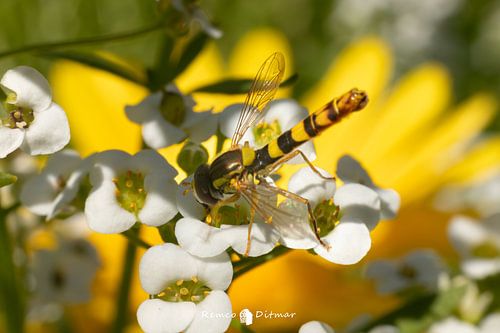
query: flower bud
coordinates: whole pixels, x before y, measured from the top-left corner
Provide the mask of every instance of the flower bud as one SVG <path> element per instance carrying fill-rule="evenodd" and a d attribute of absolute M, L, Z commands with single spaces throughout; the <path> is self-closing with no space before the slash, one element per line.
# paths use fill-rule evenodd
<path fill-rule="evenodd" d="M 193 173 L 201 165 L 207 163 L 208 159 L 208 153 L 206 149 L 202 145 L 194 143 L 188 140 L 180 152 L 177 158 L 177 163 L 188 175 Z"/>

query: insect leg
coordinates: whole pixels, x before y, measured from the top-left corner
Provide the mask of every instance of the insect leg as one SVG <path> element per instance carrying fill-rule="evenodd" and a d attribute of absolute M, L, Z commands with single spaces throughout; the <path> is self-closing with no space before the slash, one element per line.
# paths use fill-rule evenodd
<path fill-rule="evenodd" d="M 255 217 L 255 209 L 252 205 L 250 208 L 250 219 L 248 227 L 247 244 L 244 256 L 248 256 L 250 250 L 251 242 L 251 232 Z"/>
<path fill-rule="evenodd" d="M 271 174 L 277 170 L 281 165 L 287 162 L 298 155 L 300 155 L 305 162 L 306 162 L 313 172 L 314 172 L 320 177 L 323 179 L 330 181 L 335 181 L 336 177 L 328 177 L 321 174 L 321 173 L 307 157 L 303 152 L 297 149 L 290 153 L 284 156 L 264 169 L 266 174 Z"/>

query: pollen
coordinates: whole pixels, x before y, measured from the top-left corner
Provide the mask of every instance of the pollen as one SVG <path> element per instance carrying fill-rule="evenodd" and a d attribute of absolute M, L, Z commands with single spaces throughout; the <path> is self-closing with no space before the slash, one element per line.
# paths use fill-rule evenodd
<path fill-rule="evenodd" d="M 184 287 L 180 289 L 179 293 L 183 296 L 185 296 L 189 294 L 189 290 L 186 288 Z"/>

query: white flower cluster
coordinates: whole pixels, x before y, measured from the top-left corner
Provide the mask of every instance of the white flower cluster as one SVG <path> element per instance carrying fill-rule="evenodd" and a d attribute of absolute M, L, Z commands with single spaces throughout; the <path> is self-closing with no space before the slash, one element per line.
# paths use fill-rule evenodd
<path fill-rule="evenodd" d="M 19 67 L 6 73 L 1 83 L 6 95 L 3 105 L 0 152 L 4 157 L 19 146 L 32 154 L 52 154 L 41 172 L 26 181 L 21 192 L 21 201 L 30 211 L 49 220 L 71 216 L 83 209 L 89 228 L 103 234 L 123 233 L 142 224 L 152 227 L 159 227 L 167 223 L 175 223 L 175 237 L 178 244 L 167 243 L 149 248 L 140 262 L 140 282 L 150 298 L 142 303 L 137 312 L 139 324 L 145 332 L 224 332 L 232 319 L 232 305 L 225 291 L 233 279 L 233 266 L 227 251 L 231 250 L 246 260 L 269 253 L 278 246 L 294 249 L 309 249 L 330 262 L 346 265 L 358 263 L 371 248 L 370 232 L 381 220 L 394 218 L 399 208 L 399 197 L 396 192 L 376 186 L 358 162 L 348 155 L 341 158 L 336 172 L 343 184 L 339 187 L 329 173 L 322 169 L 302 168 L 292 176 L 288 184 L 288 191 L 308 202 L 311 208 L 290 199 L 280 200 L 277 194 L 258 199 L 275 208 L 271 219 L 257 214 L 253 224 L 249 224 L 249 203 L 242 199 L 234 203 L 210 209 L 197 201 L 191 191 L 173 181 L 178 172 L 155 150 L 189 139 L 198 144 L 212 136 L 218 127 L 227 138 L 232 136 L 241 105 L 229 106 L 219 118 L 210 111 L 194 112 L 194 99 L 184 95 L 172 84 L 153 94 L 137 105 L 125 108 L 129 119 L 141 125 L 143 140 L 151 149 L 145 149 L 133 155 L 117 150 L 104 151 L 83 158 L 75 151 L 68 149 L 60 151 L 69 141 L 68 123 L 63 111 L 51 101 L 50 89 L 46 80 L 35 69 Z M 279 100 L 271 103 L 267 113 L 256 126 L 248 130 L 244 140 L 256 149 L 264 146 L 307 116 L 308 111 L 292 100 Z M 46 291 L 61 298 L 72 291 L 73 283 L 88 282 L 92 279 L 88 275 L 70 270 L 75 264 L 62 265 L 69 270 L 57 268 L 66 260 L 81 261 L 58 252 L 40 251 L 35 257 L 34 275 L 50 274 L 58 285 L 46 286 Z M 316 155 L 312 141 L 301 147 L 306 157 L 313 161 Z M 266 179 L 270 186 L 276 186 L 270 177 Z M 313 228 L 313 222 L 317 222 L 317 235 Z M 49 279 L 37 278 L 39 284 Z M 304 162 L 297 157 L 292 163 Z M 85 269 L 92 276 L 95 270 Z M 79 266 L 88 267 L 85 260 Z"/>

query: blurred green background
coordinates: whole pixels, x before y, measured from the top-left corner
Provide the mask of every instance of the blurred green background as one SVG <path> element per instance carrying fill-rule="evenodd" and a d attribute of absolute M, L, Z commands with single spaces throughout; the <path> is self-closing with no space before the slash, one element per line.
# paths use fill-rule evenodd
<path fill-rule="evenodd" d="M 268 26 L 282 31 L 288 38 L 292 47 L 300 78 L 296 85 L 294 93 L 299 96 L 314 84 L 322 75 L 330 61 L 347 44 L 357 37 L 371 34 L 384 37 L 394 49 L 396 62 L 396 74 L 394 80 L 408 69 L 426 60 L 436 60 L 445 64 L 452 73 L 456 101 L 462 101 L 476 90 L 489 90 L 497 95 L 500 91 L 500 0 L 405 0 L 339 0 L 335 1 L 315 0 L 246 1 L 242 0 L 207 0 L 200 3 L 210 17 L 224 32 L 224 36 L 216 42 L 226 57 L 241 36 L 252 28 Z M 156 1 L 150 0 L 0 0 L 0 52 L 6 51 L 33 44 L 71 40 L 135 30 L 150 25 L 157 19 Z M 155 32 L 131 40 L 110 42 L 77 47 L 86 50 L 107 50 L 149 67 L 153 63 L 161 33 Z M 47 68 L 49 62 L 32 54 L 22 54 L 0 58 L 1 72 L 17 64 L 30 64 L 39 68 Z M 500 129 L 500 119 L 496 118 L 490 129 Z"/>

